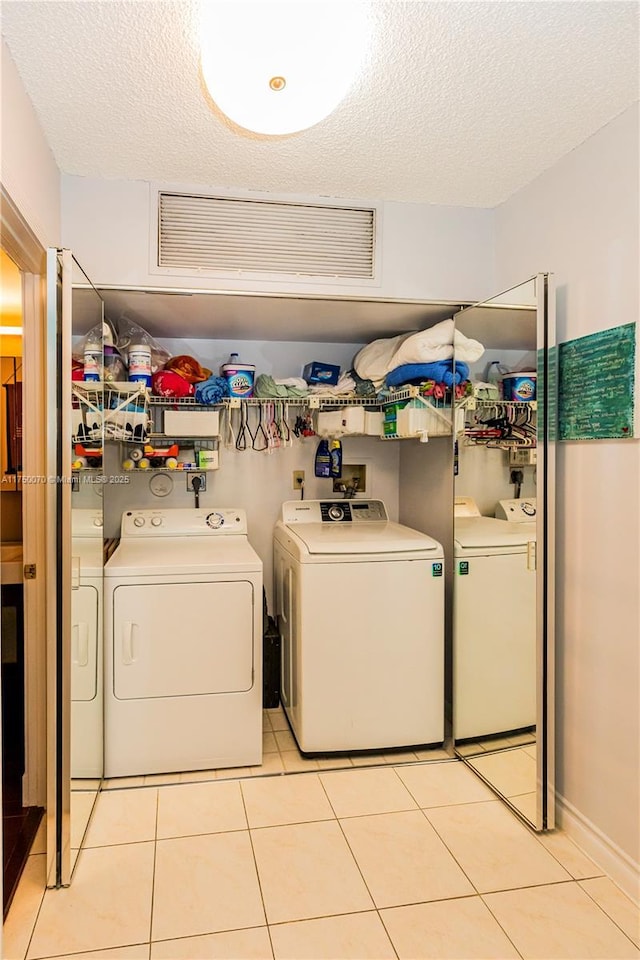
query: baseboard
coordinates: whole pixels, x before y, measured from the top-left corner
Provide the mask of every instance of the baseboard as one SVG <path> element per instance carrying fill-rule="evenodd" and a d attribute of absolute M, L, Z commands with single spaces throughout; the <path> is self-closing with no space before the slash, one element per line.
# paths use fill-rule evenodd
<path fill-rule="evenodd" d="M 556 823 L 590 858 L 596 862 L 611 879 L 615 883 L 636 903 L 640 903 L 640 864 L 637 863 L 606 835 L 562 796 L 556 794 L 557 814 Z"/>

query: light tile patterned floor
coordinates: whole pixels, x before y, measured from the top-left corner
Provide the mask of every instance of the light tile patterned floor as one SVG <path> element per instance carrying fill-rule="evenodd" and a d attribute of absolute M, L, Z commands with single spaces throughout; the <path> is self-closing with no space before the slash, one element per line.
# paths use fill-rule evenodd
<path fill-rule="evenodd" d="M 50 958 L 96 960 L 360 960 L 371 958 L 450 960 L 529 958 L 535 960 L 639 958 L 638 911 L 610 880 L 561 833 L 537 836 L 480 785 L 476 776 L 459 761 L 393 766 L 382 761 L 379 766 L 327 771 L 320 769 L 293 775 L 141 787 L 100 794 L 71 888 L 44 892 L 44 855 L 31 856 L 5 926 L 5 960 Z"/>

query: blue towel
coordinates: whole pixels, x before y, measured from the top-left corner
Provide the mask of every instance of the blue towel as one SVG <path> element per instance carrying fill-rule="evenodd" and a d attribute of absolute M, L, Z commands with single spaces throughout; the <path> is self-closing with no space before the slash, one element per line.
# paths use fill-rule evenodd
<path fill-rule="evenodd" d="M 195 385 L 195 398 L 198 403 L 210 405 L 220 403 L 223 399 L 229 395 L 229 388 L 226 378 L 215 376 L 210 377 L 210 378 Z"/>
<path fill-rule="evenodd" d="M 397 387 L 404 384 L 418 384 L 426 380 L 433 380 L 438 383 L 443 383 L 447 386 L 460 383 L 468 378 L 469 368 L 467 364 L 460 361 L 455 361 L 455 375 L 453 371 L 454 360 L 442 360 L 428 363 L 404 364 L 394 369 L 387 374 L 385 382 L 387 386 L 393 386 Z"/>

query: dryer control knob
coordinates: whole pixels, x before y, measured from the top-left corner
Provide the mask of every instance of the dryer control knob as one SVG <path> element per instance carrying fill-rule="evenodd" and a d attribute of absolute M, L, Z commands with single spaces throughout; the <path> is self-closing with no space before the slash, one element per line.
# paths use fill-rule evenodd
<path fill-rule="evenodd" d="M 139 516 L 138 516 L 136 517 L 135 517 L 133 522 L 136 527 L 140 527 L 144 526 L 145 522 L 144 518 Z"/>
<path fill-rule="evenodd" d="M 93 526 L 96 527 L 102 527 L 103 525 L 102 518 L 95 517 L 93 521 Z"/>
<path fill-rule="evenodd" d="M 161 517 L 155 516 L 151 518 L 151 522 L 152 526 L 157 527 L 161 526 L 163 522 Z"/>
<path fill-rule="evenodd" d="M 215 529 L 219 529 L 224 523 L 224 516 L 217 512 L 213 512 L 208 514 L 206 518 L 206 523 L 210 528 Z"/>

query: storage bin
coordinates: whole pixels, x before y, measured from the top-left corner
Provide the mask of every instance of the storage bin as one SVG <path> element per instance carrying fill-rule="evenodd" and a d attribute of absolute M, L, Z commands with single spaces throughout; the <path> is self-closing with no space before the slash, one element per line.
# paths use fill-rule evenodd
<path fill-rule="evenodd" d="M 535 371 L 529 372 L 511 373 L 503 375 L 502 379 L 503 391 L 503 399 L 509 401 L 532 401 L 536 399 L 536 387 L 537 375 Z"/>
<path fill-rule="evenodd" d="M 384 414 L 380 411 L 364 411 L 364 434 L 368 436 L 380 436 L 383 434 L 384 424 Z"/>
<path fill-rule="evenodd" d="M 165 410 L 164 415 L 164 432 L 166 436 L 183 437 L 211 437 L 219 435 L 219 412 L 215 410 Z"/>
<path fill-rule="evenodd" d="M 451 427 L 450 420 L 451 408 L 435 408 L 422 405 L 414 407 L 410 404 L 397 412 L 397 435 L 401 437 L 412 437 L 426 434 L 431 437 L 451 435 Z"/>
<path fill-rule="evenodd" d="M 365 435 L 365 412 L 362 406 L 346 406 L 338 410 L 319 412 L 317 418 L 317 427 L 316 432 L 322 437 L 333 437 L 354 434 Z"/>

